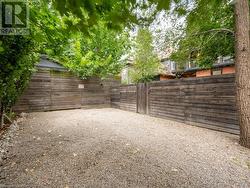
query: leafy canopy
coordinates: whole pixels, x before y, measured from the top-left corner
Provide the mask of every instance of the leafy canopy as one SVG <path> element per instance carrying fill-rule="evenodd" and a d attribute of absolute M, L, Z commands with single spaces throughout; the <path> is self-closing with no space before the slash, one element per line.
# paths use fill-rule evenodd
<path fill-rule="evenodd" d="M 187 19 L 187 25 L 185 29 L 186 36 L 179 41 L 178 48 L 177 52 L 172 55 L 172 59 L 177 62 L 181 64 L 185 63 L 189 61 L 194 61 L 198 66 L 203 67 L 209 67 L 216 61 L 219 56 L 234 56 L 234 17 L 233 6 L 226 0 L 209 0 L 211 1 L 203 0 L 197 0 L 195 8 L 188 14 Z"/>
<path fill-rule="evenodd" d="M 61 61 L 63 62 L 65 66 L 82 78 L 86 78 L 94 76 L 103 78 L 106 77 L 117 75 L 120 71 L 122 67 L 122 63 L 120 61 L 123 55 L 125 55 L 130 45 L 129 46 L 128 34 L 125 32 L 121 34 L 117 34 L 115 31 L 109 30 L 100 23 L 99 25 L 91 29 L 90 34 L 88 37 L 85 36 L 81 33 L 76 34 L 75 36 L 71 38 L 69 44 L 65 49 L 62 55 Z"/>
<path fill-rule="evenodd" d="M 84 32 L 88 33 L 90 27 L 98 24 L 101 19 L 108 28 L 118 29 L 123 27 L 123 25 L 130 23 L 136 23 L 139 21 L 137 15 L 132 11 L 137 8 L 143 9 L 155 3 L 156 10 L 169 9 L 171 0 L 138 0 L 88 0 L 52 0 L 53 6 L 59 11 L 61 15 L 72 16 L 78 18 L 80 18 L 78 24 L 73 24 L 73 22 L 69 20 L 67 23 L 71 28 L 79 29 Z M 178 0 L 173 0 L 176 2 L 181 2 Z"/>
<path fill-rule="evenodd" d="M 58 51 L 59 49 L 57 45 L 57 41 L 63 41 L 60 39 L 66 38 L 65 32 L 63 32 L 61 19 L 58 17 L 59 13 L 50 9 L 47 4 L 37 1 L 29 1 L 30 15 L 30 35 L 20 36 L 15 35 L 13 36 L 1 35 L 0 38 L 0 104 L 6 110 L 13 106 L 17 99 L 21 94 L 25 88 L 32 74 L 35 70 L 35 65 L 39 59 L 39 54 L 44 51 L 45 46 L 54 50 Z M 48 44 L 53 44 L 53 46 L 48 46 Z"/>
<path fill-rule="evenodd" d="M 38 1 L 30 0 L 30 18 L 31 36 L 0 36 L 0 59 L 1 63 L 0 80 L 0 102 L 6 107 L 12 106 L 17 98 L 25 87 L 31 75 L 38 58 L 39 53 L 46 53 L 53 57 L 65 60 L 67 66 L 79 75 L 83 77 L 87 77 L 93 75 L 99 75 L 104 76 L 117 73 L 121 65 L 117 63 L 122 54 L 127 48 L 126 37 L 122 35 L 117 35 L 116 31 L 109 28 L 118 29 L 122 28 L 129 23 L 135 23 L 139 20 L 133 10 L 138 7 L 143 8 L 153 5 L 156 7 L 155 12 L 164 9 L 169 9 L 171 2 L 180 4 L 184 1 L 176 0 L 150 0 L 146 1 L 142 0 L 122 0 L 118 1 L 114 0 L 42 0 Z M 137 66 L 141 76 L 138 80 L 144 81 L 149 79 L 155 73 L 156 65 L 151 62 L 156 62 L 154 55 L 150 53 L 150 48 L 140 49 L 137 53 Z M 144 60 L 143 53 L 139 52 L 143 50 L 150 55 L 146 58 L 145 65 L 139 65 Z M 150 74 L 146 73 L 143 69 L 148 69 Z M 150 38 L 148 38 L 149 44 L 150 46 Z"/>
<path fill-rule="evenodd" d="M 0 41 L 2 44 L 2 50 L 0 53 L 0 94 L 0 100 L 1 104 L 6 108 L 12 106 L 15 102 L 17 97 L 21 94 L 29 79 L 33 70 L 35 62 L 37 61 L 37 54 L 32 51 L 36 49 L 36 44 L 33 40 L 31 36 L 0 36 Z"/>
<path fill-rule="evenodd" d="M 132 78 L 133 82 L 148 82 L 152 80 L 159 72 L 160 66 L 160 62 L 157 56 L 154 52 L 153 42 L 152 35 L 148 29 L 140 29 L 136 38 L 135 49 L 136 49 L 135 54 L 135 62 L 133 65 Z"/>

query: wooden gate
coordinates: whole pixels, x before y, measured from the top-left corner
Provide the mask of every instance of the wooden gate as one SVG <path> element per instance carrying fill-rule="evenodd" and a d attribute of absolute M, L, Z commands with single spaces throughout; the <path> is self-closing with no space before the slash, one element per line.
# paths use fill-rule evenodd
<path fill-rule="evenodd" d="M 147 112 L 147 84 L 143 83 L 139 83 L 138 85 L 137 83 L 137 113 L 144 114 L 148 113 Z"/>

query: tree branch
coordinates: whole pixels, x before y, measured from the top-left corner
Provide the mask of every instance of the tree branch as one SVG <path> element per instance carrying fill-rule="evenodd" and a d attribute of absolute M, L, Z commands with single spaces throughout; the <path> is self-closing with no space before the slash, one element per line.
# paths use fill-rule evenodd
<path fill-rule="evenodd" d="M 196 36 L 205 34 L 210 33 L 217 32 L 220 33 L 218 32 L 223 32 L 231 34 L 234 36 L 235 34 L 236 33 L 232 30 L 224 28 L 219 28 L 217 29 L 213 29 L 202 32 L 197 33 L 190 35 L 192 36 Z"/>

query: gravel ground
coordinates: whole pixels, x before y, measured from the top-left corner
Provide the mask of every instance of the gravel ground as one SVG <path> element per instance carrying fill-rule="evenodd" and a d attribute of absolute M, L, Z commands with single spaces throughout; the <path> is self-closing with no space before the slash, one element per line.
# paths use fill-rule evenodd
<path fill-rule="evenodd" d="M 250 187 L 250 151 L 238 145 L 238 137 L 233 135 L 213 131 L 190 126 L 180 123 L 113 109 L 96 109 L 94 110 L 77 110 L 37 113 L 28 114 L 27 118 L 20 123 L 15 135 L 7 138 L 12 139 L 12 143 L 7 150 L 0 165 L 0 187 L 10 186 L 17 187 L 60 187 L 64 188 L 79 187 L 91 187 L 95 188 L 104 187 L 187 187 Z M 5 143 L 6 137 L 0 142 Z"/>

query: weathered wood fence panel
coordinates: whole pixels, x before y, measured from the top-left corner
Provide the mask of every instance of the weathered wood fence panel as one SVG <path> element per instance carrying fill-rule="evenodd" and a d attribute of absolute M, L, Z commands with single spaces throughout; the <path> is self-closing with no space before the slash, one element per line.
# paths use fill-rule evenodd
<path fill-rule="evenodd" d="M 103 107 L 110 107 L 110 88 L 112 84 L 113 86 L 115 81 L 111 79 L 103 81 L 97 78 L 93 78 L 88 80 L 82 80 L 72 75 L 71 73 L 63 71 L 58 71 L 47 69 L 39 69 L 32 77 L 28 87 L 24 93 L 18 101 L 13 110 L 17 112 L 24 112 L 47 111 L 57 110 L 72 109 L 80 108 Z"/>
<path fill-rule="evenodd" d="M 117 87 L 111 87 L 111 107 L 114 108 L 118 108 L 119 110 L 120 106 L 120 86 L 115 86 Z"/>
<path fill-rule="evenodd" d="M 171 119 L 193 125 L 204 127 L 211 129 L 227 132 L 235 134 L 239 134 L 239 127 L 236 106 L 235 75 L 221 75 L 219 76 L 174 80 L 170 80 L 158 82 L 152 82 L 147 84 L 147 87 L 143 88 L 138 84 L 139 92 L 145 91 L 145 95 L 139 94 L 139 100 L 146 95 L 146 105 L 144 105 L 137 100 L 137 107 L 141 113 L 146 113 L 152 116 L 163 118 Z M 111 101 L 114 101 L 113 96 L 115 96 L 115 103 L 119 104 L 119 90 L 116 86 L 115 95 L 111 95 Z M 122 86 L 123 90 L 127 89 L 131 86 Z M 112 94 L 115 92 L 112 88 Z"/>
<path fill-rule="evenodd" d="M 25 94 L 21 96 L 17 103 L 14 107 L 14 111 L 19 112 L 43 111 L 46 111 L 50 109 L 51 105 L 51 83 L 50 72 L 46 70 L 41 70 L 32 76 L 32 77 L 28 87 L 30 89 L 26 89 Z"/>
<path fill-rule="evenodd" d="M 135 85 L 131 84 L 133 85 L 128 85 L 116 86 L 111 88 L 111 107 L 116 108 L 127 111 L 137 112 L 137 85 Z"/>
<path fill-rule="evenodd" d="M 55 110 L 68 109 L 81 108 L 81 95 L 82 89 L 78 88 L 79 84 L 82 84 L 82 81 L 71 74 L 67 72 L 54 71 L 50 71 L 51 86 L 50 90 L 51 98 L 51 105 L 49 110 Z"/>
<path fill-rule="evenodd" d="M 121 86 L 120 89 L 120 109 L 123 110 L 136 112 L 137 110 L 137 86 L 135 85 L 129 85 L 127 86 Z"/>
<path fill-rule="evenodd" d="M 137 113 L 144 114 L 148 113 L 147 112 L 147 84 L 143 83 L 139 83 L 137 86 Z"/>
<path fill-rule="evenodd" d="M 103 107 L 112 107 L 124 110 L 146 114 L 157 117 L 171 119 L 189 124 L 232 133 L 239 134 L 238 116 L 236 108 L 235 87 L 235 79 L 234 75 L 223 75 L 210 77 L 163 81 L 159 82 L 153 82 L 146 84 L 118 85 L 118 81 L 112 79 L 103 81 L 97 78 L 93 78 L 88 80 L 82 80 L 65 71 L 54 71 L 47 69 L 39 69 L 33 76 L 28 87 L 14 108 L 14 111 L 21 112 L 48 111 L 80 108 Z"/>
<path fill-rule="evenodd" d="M 224 75 L 222 76 L 217 76 L 201 78 L 196 78 L 177 80 L 171 80 L 167 81 L 150 83 L 148 91 L 149 95 L 149 115 L 158 117 L 174 119 L 188 124 L 201 126 L 212 129 L 233 133 L 238 134 L 239 132 L 238 118 L 236 109 L 235 86 L 234 75 Z"/>

